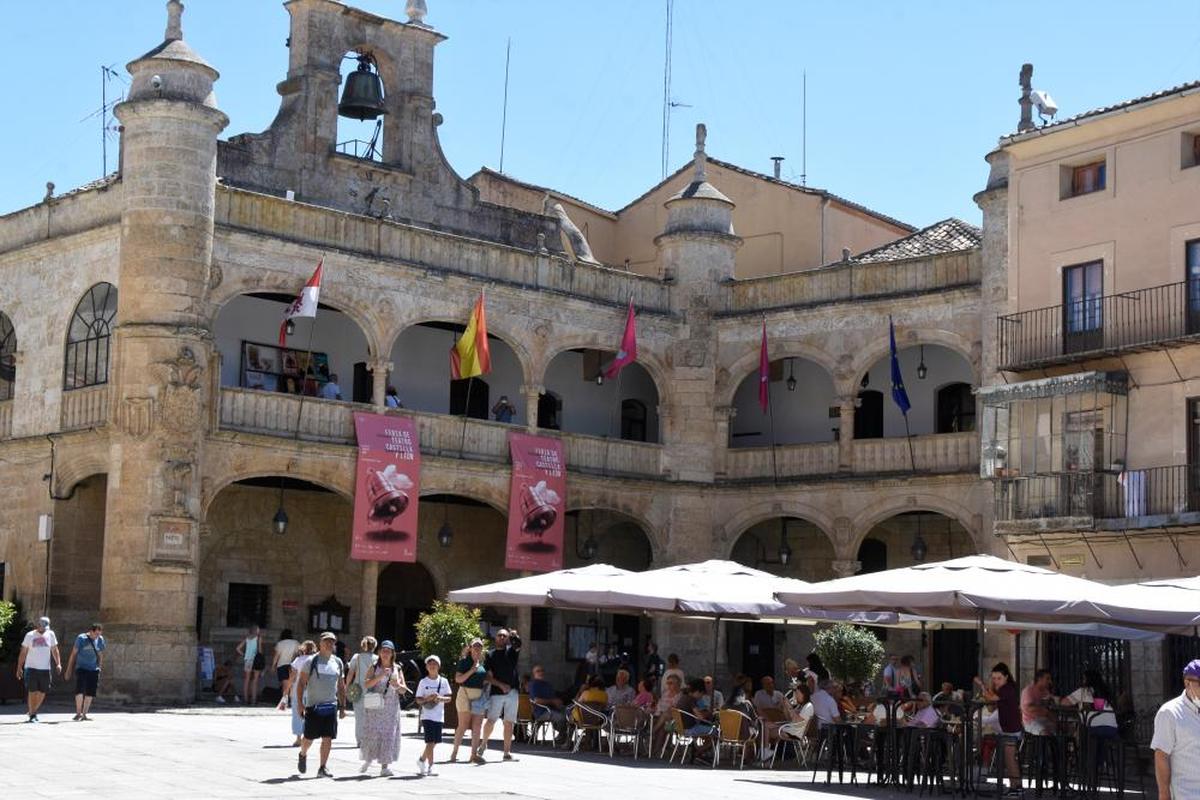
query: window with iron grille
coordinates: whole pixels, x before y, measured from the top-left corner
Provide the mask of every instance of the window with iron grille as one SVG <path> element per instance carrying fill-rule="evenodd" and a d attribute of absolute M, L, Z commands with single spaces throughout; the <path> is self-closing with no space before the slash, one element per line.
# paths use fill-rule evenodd
<path fill-rule="evenodd" d="M 270 585 L 242 583 L 229 583 L 226 622 L 227 627 L 241 628 L 256 625 L 260 627 L 268 627 L 270 623 L 269 615 L 270 609 Z"/>
<path fill-rule="evenodd" d="M 1113 692 L 1120 693 L 1128 687 L 1129 643 L 1122 640 L 1062 633 L 1052 632 L 1046 634 L 1046 663 L 1051 672 L 1055 695 L 1067 695 L 1081 685 L 1084 671 L 1090 669 L 1098 671 L 1105 682 Z"/>
<path fill-rule="evenodd" d="M 9 400 L 13 395 L 15 380 L 17 343 L 15 331 L 10 320 L 4 313 L 0 311 L 0 401 Z"/>
<path fill-rule="evenodd" d="M 116 319 L 118 295 L 117 288 L 111 284 L 102 282 L 91 287 L 76 306 L 69 325 L 65 351 L 64 376 L 64 390 L 72 390 L 107 383 L 110 363 L 111 333 Z"/>

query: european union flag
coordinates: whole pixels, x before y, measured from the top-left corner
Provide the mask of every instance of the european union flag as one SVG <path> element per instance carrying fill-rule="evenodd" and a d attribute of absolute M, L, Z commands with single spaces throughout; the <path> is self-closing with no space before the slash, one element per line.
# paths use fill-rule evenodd
<path fill-rule="evenodd" d="M 911 408 L 911 404 L 908 398 L 898 360 L 898 355 L 894 331 L 894 325 L 889 315 L 890 358 L 891 376 L 891 392 L 893 400 L 905 416 Z"/>

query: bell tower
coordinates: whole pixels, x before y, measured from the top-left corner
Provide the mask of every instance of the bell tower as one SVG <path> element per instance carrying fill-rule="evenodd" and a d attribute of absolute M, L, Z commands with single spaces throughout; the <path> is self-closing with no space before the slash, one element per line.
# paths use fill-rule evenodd
<path fill-rule="evenodd" d="M 219 74 L 183 41 L 181 1 L 169 0 L 164 42 L 127 66 L 132 78 L 128 99 L 114 109 L 121 126 L 123 205 L 120 240 L 119 307 L 111 385 L 110 462 L 100 610 L 114 653 L 108 679 L 114 694 L 177 702 L 194 697 L 196 567 L 199 510 L 199 465 L 204 439 L 207 374 L 212 347 L 205 296 L 212 265 L 217 139 L 229 120 L 217 107 L 212 87 Z"/>

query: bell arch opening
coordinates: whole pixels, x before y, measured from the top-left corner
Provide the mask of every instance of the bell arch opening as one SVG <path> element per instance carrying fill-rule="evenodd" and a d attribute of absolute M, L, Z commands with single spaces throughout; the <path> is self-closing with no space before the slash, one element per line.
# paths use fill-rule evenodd
<path fill-rule="evenodd" d="M 384 106 L 385 88 L 375 56 L 367 50 L 357 50 L 343 54 L 342 70 L 350 69 L 343 75 L 337 106 L 337 132 L 335 150 L 339 154 L 362 160 L 382 162 L 384 154 L 384 116 L 387 112 Z M 369 214 L 372 207 L 378 208 L 380 214 L 384 214 L 392 199 L 376 195 L 369 198 L 360 198 L 367 203 Z"/>

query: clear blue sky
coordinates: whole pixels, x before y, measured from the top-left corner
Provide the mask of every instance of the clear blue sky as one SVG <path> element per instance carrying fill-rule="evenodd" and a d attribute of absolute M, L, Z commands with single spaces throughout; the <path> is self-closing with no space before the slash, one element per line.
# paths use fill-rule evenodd
<path fill-rule="evenodd" d="M 798 180 L 801 166 L 801 73 L 808 72 L 808 182 L 919 226 L 952 215 L 979 222 L 971 197 L 987 178 L 983 155 L 1017 122 L 1017 75 L 1022 61 L 1035 63 L 1035 86 L 1050 91 L 1066 115 L 1200 78 L 1200 3 L 1195 0 L 1056 2 L 802 2 L 798 0 L 675 0 L 673 97 L 691 106 L 674 110 L 672 169 L 689 159 L 695 122 L 707 122 L 710 155 L 768 173 L 771 155 L 785 155 L 784 177 Z M 505 172 L 523 180 L 548 185 L 608 208 L 620 208 L 660 178 L 662 78 L 665 0 L 429 0 L 428 22 L 450 38 L 438 47 L 434 82 L 444 150 L 460 175 L 498 165 L 505 43 L 510 36 L 513 48 Z M 164 0 L 58 0 L 38 3 L 6 3 L 0 34 L 0 93 L 9 123 L 0 129 L 0 213 L 38 202 L 49 179 L 64 191 L 101 175 L 100 121 L 85 118 L 100 106 L 100 65 L 123 65 L 161 41 L 165 21 Z M 222 72 L 217 91 L 220 106 L 232 120 L 224 135 L 265 129 L 279 105 L 274 86 L 286 73 L 287 14 L 278 0 L 188 0 L 184 23 L 186 41 Z M 403 20 L 404 0 L 358 0 L 364 9 Z M 115 138 L 109 148 L 110 170 L 115 164 Z"/>

